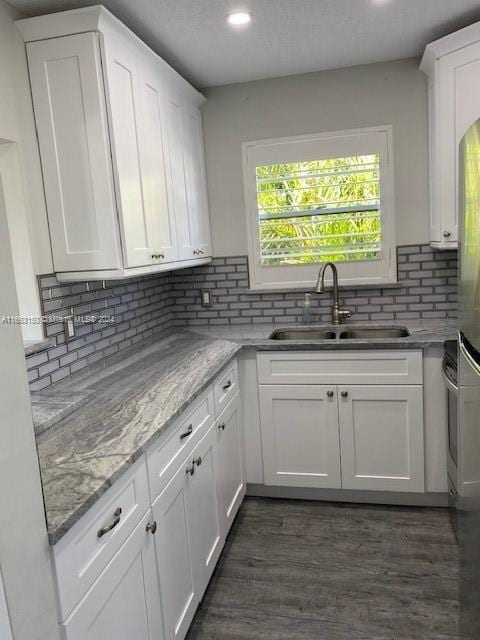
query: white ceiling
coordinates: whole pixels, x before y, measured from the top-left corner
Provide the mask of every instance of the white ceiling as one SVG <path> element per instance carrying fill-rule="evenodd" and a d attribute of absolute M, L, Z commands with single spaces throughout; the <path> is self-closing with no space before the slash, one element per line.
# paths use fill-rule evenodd
<path fill-rule="evenodd" d="M 415 56 L 419 56 L 428 42 L 480 19 L 480 0 L 103 0 L 106 6 L 182 74 L 200 88 L 204 87 L 343 67 Z M 8 0 L 26 16 L 96 4 L 87 0 Z M 253 12 L 253 22 L 248 28 L 236 31 L 226 24 L 225 15 L 233 9 Z"/>

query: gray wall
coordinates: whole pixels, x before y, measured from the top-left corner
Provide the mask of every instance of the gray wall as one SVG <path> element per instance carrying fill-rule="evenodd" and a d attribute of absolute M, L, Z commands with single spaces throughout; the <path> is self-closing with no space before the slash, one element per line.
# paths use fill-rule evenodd
<path fill-rule="evenodd" d="M 208 184 L 213 240 L 214 256 L 243 255 L 247 253 L 246 221 L 244 202 L 241 145 L 244 141 L 389 124 L 393 125 L 397 234 L 397 245 L 418 244 L 428 242 L 427 115 L 426 78 L 418 69 L 418 60 L 409 59 L 388 63 L 374 64 L 350 68 L 212 88 L 206 90 L 207 101 L 204 108 L 204 128 Z"/>

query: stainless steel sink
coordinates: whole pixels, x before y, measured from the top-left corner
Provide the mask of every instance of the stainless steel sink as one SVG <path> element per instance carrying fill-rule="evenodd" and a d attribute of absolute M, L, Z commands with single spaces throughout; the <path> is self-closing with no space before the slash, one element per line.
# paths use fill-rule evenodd
<path fill-rule="evenodd" d="M 354 328 L 342 331 L 339 336 L 340 339 L 378 339 L 399 338 L 408 337 L 411 333 L 404 327 L 366 327 L 362 328 Z"/>
<path fill-rule="evenodd" d="M 273 340 L 291 340 L 289 341 L 298 340 L 334 340 L 337 334 L 333 331 L 307 327 L 306 328 L 282 329 L 276 330 L 268 337 Z"/>

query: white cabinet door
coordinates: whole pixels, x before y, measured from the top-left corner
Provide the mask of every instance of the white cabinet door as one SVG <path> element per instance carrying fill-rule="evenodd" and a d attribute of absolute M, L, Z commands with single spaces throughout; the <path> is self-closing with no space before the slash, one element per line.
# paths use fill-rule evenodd
<path fill-rule="evenodd" d="M 217 440 L 218 472 L 217 490 L 222 534 L 225 538 L 229 530 L 245 494 L 246 487 L 244 474 L 241 408 L 240 396 L 238 393 L 228 404 L 216 422 Z"/>
<path fill-rule="evenodd" d="M 167 80 L 165 85 L 168 150 L 169 158 L 169 183 L 170 203 L 175 220 L 177 233 L 178 255 L 178 260 L 189 260 L 195 258 L 193 243 L 194 239 L 189 216 L 187 194 L 186 170 L 184 162 L 184 134 L 182 124 L 182 108 L 183 94 L 178 91 L 173 83 Z"/>
<path fill-rule="evenodd" d="M 76 35 L 28 43 L 27 50 L 31 86 L 40 150 L 55 270 L 62 271 L 115 269 L 123 266 L 118 228 L 100 53 L 98 33 L 84 33 Z"/>
<path fill-rule="evenodd" d="M 155 538 L 165 634 L 166 640 L 183 639 L 188 629 L 198 603 L 194 586 L 194 570 L 191 549 L 191 538 L 189 530 L 187 487 L 187 478 L 186 469 L 190 464 L 185 461 L 180 467 L 170 482 L 154 503 L 153 508 L 153 514 L 158 526 Z"/>
<path fill-rule="evenodd" d="M 153 514 L 158 527 L 155 537 L 164 625 L 166 640 L 183 639 L 210 578 L 222 548 L 216 493 L 216 434 L 213 426 L 180 466 L 177 472 L 153 505 Z"/>
<path fill-rule="evenodd" d="M 195 591 L 200 599 L 208 583 L 221 551 L 223 540 L 220 533 L 220 526 L 217 501 L 217 473 L 216 433 L 213 426 L 195 448 L 191 457 L 190 464 L 194 474 L 187 474 L 187 492 L 189 529 L 191 536 L 190 543 L 193 562 Z"/>
<path fill-rule="evenodd" d="M 141 167 L 145 209 L 152 226 L 154 263 L 174 262 L 177 258 L 177 247 L 175 223 L 168 204 L 166 158 L 167 149 L 166 140 L 166 115 L 164 89 L 159 60 L 152 53 L 152 56 L 142 55 L 139 74 L 142 114 Z"/>
<path fill-rule="evenodd" d="M 480 86 L 478 80 L 480 73 L 480 42 L 472 42 L 470 37 L 460 31 L 450 36 L 451 52 L 447 48 L 448 37 L 428 46 L 420 68 L 428 74 L 430 159 L 431 242 L 433 246 L 441 248 L 456 248 L 458 241 L 459 190 L 459 145 L 468 128 L 480 118 Z"/>
<path fill-rule="evenodd" d="M 185 100 L 182 111 L 182 122 L 184 146 L 185 172 L 186 176 L 188 212 L 192 237 L 193 249 L 196 253 L 194 257 L 204 257 L 212 255 L 206 178 L 205 165 L 202 122 L 200 109 L 195 105 L 191 105 Z"/>
<path fill-rule="evenodd" d="M 153 244 L 153 228 L 148 209 L 145 205 L 141 169 L 141 136 L 142 118 L 140 85 L 138 63 L 139 55 L 134 43 L 112 31 L 103 35 L 105 80 L 107 88 L 106 94 L 108 111 L 110 118 L 110 129 L 118 211 L 124 251 L 124 262 L 126 267 L 134 267 L 152 264 L 155 251 Z"/>
<path fill-rule="evenodd" d="M 117 640 L 163 640 L 160 600 L 155 564 L 154 536 L 146 531 L 146 526 L 151 515 L 149 511 L 72 614 L 63 625 L 66 640 L 104 640 L 111 637 Z"/>
<path fill-rule="evenodd" d="M 341 447 L 342 475 L 342 489 L 353 489 L 424 492 L 424 441 L 423 418 L 423 394 L 421 386 L 342 386 L 338 386 L 338 395 Z"/>
<path fill-rule="evenodd" d="M 315 385 L 308 386 L 286 385 L 259 385 L 259 392 L 265 485 L 307 487 L 340 488 L 340 452 L 336 387 Z"/>
<path fill-rule="evenodd" d="M 441 141 L 437 151 L 440 155 L 443 171 L 439 183 L 442 219 L 441 224 L 441 241 L 454 242 L 458 241 L 458 212 L 459 200 L 458 196 L 459 174 L 459 145 L 468 128 L 480 118 L 480 42 L 448 54 L 440 59 L 438 65 L 438 78 L 439 120 L 437 125 Z"/>

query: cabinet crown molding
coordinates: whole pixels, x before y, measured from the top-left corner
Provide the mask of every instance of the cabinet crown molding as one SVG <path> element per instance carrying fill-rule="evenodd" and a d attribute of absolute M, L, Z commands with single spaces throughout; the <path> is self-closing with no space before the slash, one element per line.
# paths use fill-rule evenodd
<path fill-rule="evenodd" d="M 430 43 L 426 47 L 420 65 L 420 70 L 429 76 L 432 72 L 436 61 L 446 55 L 460 49 L 480 41 L 480 21 L 479 21 Z"/>
<path fill-rule="evenodd" d="M 66 36 L 74 34 L 92 32 L 104 33 L 112 30 L 134 39 L 138 45 L 151 55 L 155 55 L 167 74 L 171 74 L 173 80 L 177 81 L 190 96 L 196 94 L 198 107 L 206 100 L 205 96 L 186 81 L 165 61 L 138 36 L 110 12 L 107 8 L 100 4 L 89 7 L 69 10 L 27 18 L 17 20 L 15 23 L 25 43 Z"/>

